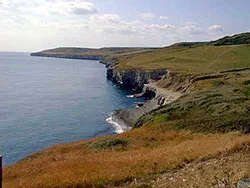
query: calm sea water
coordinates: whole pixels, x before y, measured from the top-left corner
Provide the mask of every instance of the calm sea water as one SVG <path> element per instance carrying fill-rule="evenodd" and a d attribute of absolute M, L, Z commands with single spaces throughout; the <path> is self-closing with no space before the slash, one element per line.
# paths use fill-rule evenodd
<path fill-rule="evenodd" d="M 115 87 L 112 82 L 106 80 L 106 68 L 101 64 L 96 61 L 73 60 L 37 57 L 32 57 L 25 53 L 6 53 L 0 52 L 0 153 L 4 156 L 4 165 L 10 165 L 31 154 L 58 143 L 63 143 L 115 133 L 115 128 L 105 121 L 115 109 L 134 107 L 138 99 L 128 98 L 126 96 L 132 94 L 130 91 L 121 90 Z"/>

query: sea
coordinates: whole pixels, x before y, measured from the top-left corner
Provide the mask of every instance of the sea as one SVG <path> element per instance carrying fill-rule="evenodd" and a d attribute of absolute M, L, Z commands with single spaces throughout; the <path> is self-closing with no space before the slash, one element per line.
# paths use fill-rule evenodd
<path fill-rule="evenodd" d="M 33 57 L 26 53 L 0 52 L 0 153 L 3 157 L 4 166 L 8 166 L 17 162 L 33 153 L 52 146 L 56 144 L 65 143 L 85 139 L 89 139 L 100 136 L 120 133 L 124 131 L 117 123 L 112 122 L 111 115 L 115 110 L 123 108 L 132 108 L 136 106 L 136 103 L 141 102 L 143 99 L 132 98 L 133 92 L 128 90 L 124 90 L 117 87 L 110 81 L 106 80 L 106 70 L 105 66 L 97 61 L 77 60 L 40 57 Z"/>

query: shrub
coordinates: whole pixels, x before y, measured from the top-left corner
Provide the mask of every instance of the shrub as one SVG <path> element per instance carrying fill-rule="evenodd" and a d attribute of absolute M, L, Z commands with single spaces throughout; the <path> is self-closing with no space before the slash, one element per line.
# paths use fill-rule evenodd
<path fill-rule="evenodd" d="M 243 85 L 249 85 L 250 84 L 250 80 L 245 80 L 243 83 Z"/>
<path fill-rule="evenodd" d="M 217 87 L 225 84 L 225 82 L 221 80 L 215 80 L 217 81 L 213 81 L 213 85 Z"/>
<path fill-rule="evenodd" d="M 161 123 L 165 122 L 169 120 L 169 114 L 167 113 L 163 114 L 158 114 L 154 119 L 154 123 Z"/>
<path fill-rule="evenodd" d="M 93 148 L 105 149 L 114 147 L 119 146 L 125 146 L 129 143 L 128 142 L 127 140 L 119 139 L 105 139 L 107 140 L 103 140 L 96 142 L 95 141 L 92 145 Z"/>

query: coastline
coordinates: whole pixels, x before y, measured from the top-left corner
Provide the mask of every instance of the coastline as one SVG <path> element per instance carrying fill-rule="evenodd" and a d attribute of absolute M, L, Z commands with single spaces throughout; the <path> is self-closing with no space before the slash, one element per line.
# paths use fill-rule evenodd
<path fill-rule="evenodd" d="M 112 113 L 110 117 L 106 119 L 106 123 L 107 122 L 112 125 L 115 129 L 115 132 L 118 134 L 120 134 L 128 131 L 132 129 L 132 127 L 128 125 L 127 125 L 113 113 Z"/>
<path fill-rule="evenodd" d="M 155 81 L 160 79 L 170 71 L 166 70 L 151 71 L 133 70 L 125 71 L 123 70 L 117 71 L 115 67 L 115 62 L 111 59 L 105 59 L 100 55 L 76 55 L 54 54 L 46 54 L 38 52 L 39 53 L 30 53 L 31 56 L 49 57 L 58 58 L 72 59 L 87 60 L 95 60 L 102 64 L 106 66 L 107 71 L 106 75 L 106 79 L 111 80 L 115 84 L 122 88 L 137 91 L 137 94 L 126 96 L 129 98 L 138 97 L 144 97 L 148 99 L 141 103 L 134 108 L 124 109 L 118 109 L 113 112 L 106 120 L 109 124 L 115 128 L 115 133 L 120 134 L 128 131 L 132 129 L 136 124 L 139 119 L 144 115 L 162 106 L 172 102 L 178 99 L 182 94 L 181 92 L 177 92 L 173 91 L 163 88 L 158 87 Z"/>
<path fill-rule="evenodd" d="M 179 43 L 169 47 L 135 55 L 129 53 L 110 55 L 99 63 L 106 64 L 107 72 L 107 79 L 112 81 L 105 93 L 112 95 L 107 99 L 108 105 L 112 104 L 112 109 L 100 108 L 102 115 L 100 124 L 89 124 L 100 126 L 104 124 L 110 131 L 94 138 L 82 138 L 78 141 L 55 145 L 37 152 L 10 166 L 4 167 L 3 182 L 5 187 L 29 187 L 33 188 L 40 187 L 158 187 L 191 187 L 234 186 L 243 179 L 250 177 L 249 165 L 250 131 L 250 118 L 249 114 L 250 100 L 250 71 L 247 61 L 250 57 L 248 52 L 249 46 L 229 44 L 223 40 L 231 37 L 224 37 L 217 42 L 201 43 Z M 132 99 L 128 105 L 113 105 L 118 104 L 114 97 L 116 92 L 111 92 L 112 86 L 134 91 L 135 95 L 127 95 L 128 98 L 140 98 L 145 100 Z M 105 81 L 103 77 L 106 69 L 103 70 L 96 82 Z M 246 36 L 244 34 L 235 36 L 244 41 Z M 124 102 L 124 92 L 119 92 L 120 99 Z M 95 109 L 85 108 L 89 112 L 96 114 Z M 102 91 L 98 99 L 105 101 Z M 68 130 L 64 136 L 68 137 L 72 134 Z M 78 129 L 73 128 L 74 133 L 79 131 L 82 127 Z M 94 86 L 93 77 L 90 83 Z M 78 84 L 76 88 L 83 88 Z M 94 119 L 94 115 L 87 118 Z M 222 46 L 217 48 L 216 43 Z M 67 128 L 70 123 L 66 122 Z M 117 110 L 119 108 L 130 108 Z M 105 123 L 105 119 L 110 125 Z"/>
<path fill-rule="evenodd" d="M 116 128 L 116 132 L 119 134 L 130 130 L 134 127 L 136 127 L 136 125 L 140 118 L 144 115 L 160 107 L 170 103 L 176 100 L 183 95 L 182 94 L 181 92 L 177 92 L 166 89 L 160 88 L 157 86 L 155 82 L 151 81 L 149 83 L 144 85 L 143 92 L 138 94 L 135 94 L 134 97 L 148 97 L 148 91 L 152 97 L 152 92 L 153 94 L 154 92 L 154 96 L 136 106 L 135 108 L 123 109 L 116 110 L 107 121 L 109 123 Z M 133 96 L 128 96 L 131 97 Z"/>

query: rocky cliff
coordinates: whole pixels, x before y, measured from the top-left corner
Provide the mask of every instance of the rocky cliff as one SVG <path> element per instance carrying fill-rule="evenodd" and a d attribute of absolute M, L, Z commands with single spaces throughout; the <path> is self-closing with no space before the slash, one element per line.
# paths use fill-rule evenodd
<path fill-rule="evenodd" d="M 107 73 L 107 79 L 108 79 L 112 81 L 116 84 L 123 88 L 130 89 L 141 92 L 143 88 L 144 84 L 147 84 L 151 78 L 153 80 L 158 80 L 162 78 L 162 76 L 167 74 L 169 72 L 166 70 L 154 70 L 150 71 L 144 70 L 122 70 L 115 68 L 108 68 Z"/>
<path fill-rule="evenodd" d="M 170 80 L 171 84 L 174 80 L 169 79 L 169 74 L 168 70 L 139 70 L 135 69 L 129 70 L 124 70 L 117 67 L 118 62 L 116 58 L 112 57 L 108 57 L 96 55 L 83 55 L 56 53 L 47 53 L 39 52 L 37 53 L 32 53 L 31 56 L 51 57 L 60 58 L 78 59 L 91 60 L 97 60 L 101 63 L 106 65 L 107 69 L 107 78 L 113 82 L 121 88 L 130 89 L 140 93 L 135 96 L 138 97 L 143 97 L 148 100 L 137 108 L 131 109 L 127 109 L 117 110 L 114 114 L 114 118 L 126 124 L 126 125 L 133 126 L 141 116 L 153 110 L 174 100 L 180 96 L 179 93 L 166 90 L 159 87 L 153 82 L 164 79 Z"/>
<path fill-rule="evenodd" d="M 143 97 L 147 100 L 136 107 L 138 108 L 130 109 L 124 109 L 118 110 L 113 114 L 113 118 L 118 120 L 124 123 L 128 126 L 134 127 L 139 119 L 144 115 L 150 112 L 179 98 L 183 94 L 179 91 L 172 91 L 166 88 L 161 88 L 156 84 L 161 80 L 166 79 L 170 81 L 171 83 L 175 81 L 169 73 L 168 70 L 122 70 L 118 68 L 114 68 L 114 64 L 110 64 L 112 65 L 108 65 L 107 78 L 122 88 L 131 89 L 139 93 L 133 96 L 138 97 Z"/>

